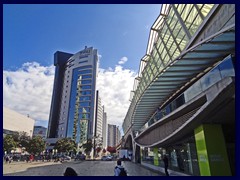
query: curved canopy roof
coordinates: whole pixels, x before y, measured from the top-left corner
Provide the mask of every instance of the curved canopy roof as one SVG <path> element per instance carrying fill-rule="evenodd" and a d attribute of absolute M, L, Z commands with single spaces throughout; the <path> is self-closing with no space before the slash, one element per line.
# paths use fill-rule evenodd
<path fill-rule="evenodd" d="M 142 94 L 137 103 L 133 111 L 132 121 L 133 129 L 137 130 L 141 128 L 151 116 L 160 105 L 164 107 L 163 103 L 176 94 L 180 91 L 190 83 L 193 82 L 204 73 L 205 73 L 213 66 L 221 60 L 227 55 L 231 53 L 235 53 L 235 24 L 234 24 L 207 38 L 203 40 L 186 51 L 183 51 L 177 59 L 175 60 L 161 72 L 158 76 L 146 89 Z"/>

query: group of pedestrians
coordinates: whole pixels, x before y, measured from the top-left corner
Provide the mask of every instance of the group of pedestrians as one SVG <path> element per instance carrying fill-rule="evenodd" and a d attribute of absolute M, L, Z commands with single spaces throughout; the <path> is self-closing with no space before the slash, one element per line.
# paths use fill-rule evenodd
<path fill-rule="evenodd" d="M 12 157 L 8 155 L 6 156 L 5 157 L 5 162 L 10 164 L 12 161 Z"/>
<path fill-rule="evenodd" d="M 117 165 L 114 169 L 114 176 L 127 176 L 127 172 L 124 168 L 121 163 L 123 162 L 119 159 L 118 161 L 117 159 Z M 78 175 L 74 169 L 70 167 L 67 167 L 63 175 L 66 176 L 78 176 Z M 166 176 L 169 176 L 168 169 L 168 160 L 167 155 L 164 155 L 163 158 L 164 165 L 165 171 Z"/>

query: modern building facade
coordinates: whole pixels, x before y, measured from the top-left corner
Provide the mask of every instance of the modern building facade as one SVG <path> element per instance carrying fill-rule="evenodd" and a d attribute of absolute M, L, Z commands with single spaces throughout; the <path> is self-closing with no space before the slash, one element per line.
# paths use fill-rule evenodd
<path fill-rule="evenodd" d="M 95 126 L 96 100 L 96 87 L 97 67 L 98 57 L 97 50 L 92 47 L 84 47 L 86 48 L 75 54 L 71 54 L 57 51 L 54 55 L 54 64 L 56 67 L 52 100 L 51 108 L 50 112 L 48 132 L 48 138 L 62 138 L 69 137 L 75 140 L 79 144 L 85 143 L 87 139 L 91 139 L 94 135 Z"/>
<path fill-rule="evenodd" d="M 46 139 L 47 135 L 47 128 L 42 126 L 34 126 L 33 135 L 34 136 L 39 136 L 43 138 L 44 139 Z"/>
<path fill-rule="evenodd" d="M 235 175 L 235 66 L 236 62 L 235 57 L 235 4 L 163 4 L 161 8 L 160 14 L 151 28 L 146 55 L 141 59 L 139 73 L 135 81 L 132 93 L 131 103 L 123 123 L 124 137 L 122 142 L 124 147 L 133 150 L 133 159 L 135 162 L 164 172 L 163 156 L 168 155 L 170 173 L 187 175 L 216 176 L 222 175 L 224 176 Z"/>
<path fill-rule="evenodd" d="M 35 120 L 29 117 L 29 115 L 23 115 L 6 107 L 3 107 L 3 135 L 10 134 L 12 134 L 16 132 L 25 132 L 29 135 L 28 136 L 32 137 L 33 133 L 33 131 Z"/>

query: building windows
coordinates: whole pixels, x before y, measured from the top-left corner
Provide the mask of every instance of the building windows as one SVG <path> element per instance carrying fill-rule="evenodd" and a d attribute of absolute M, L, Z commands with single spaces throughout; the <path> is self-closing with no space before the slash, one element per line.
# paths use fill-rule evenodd
<path fill-rule="evenodd" d="M 79 75 L 86 74 L 91 74 L 92 72 L 92 70 L 90 69 L 86 70 L 83 70 L 78 73 Z"/>
<path fill-rule="evenodd" d="M 92 75 L 82 75 L 82 79 L 88 79 L 92 78 Z"/>
<path fill-rule="evenodd" d="M 83 80 L 82 79 L 81 84 L 91 84 L 92 81 L 90 80 Z"/>
<path fill-rule="evenodd" d="M 81 96 L 80 99 L 80 101 L 87 101 L 91 100 L 91 96 Z"/>
<path fill-rule="evenodd" d="M 80 95 L 91 95 L 91 91 L 80 91 Z"/>
<path fill-rule="evenodd" d="M 90 106 L 92 104 L 89 102 L 80 102 L 80 106 L 82 107 L 86 106 Z"/>
<path fill-rule="evenodd" d="M 89 61 L 86 60 L 84 61 L 80 61 L 79 64 L 85 63 Z"/>
<path fill-rule="evenodd" d="M 91 89 L 91 86 L 89 85 L 84 85 L 86 86 L 81 86 L 81 89 Z"/>
<path fill-rule="evenodd" d="M 78 68 L 79 71 L 85 69 L 91 69 L 93 67 L 90 65 L 86 65 L 88 66 L 83 66 Z"/>

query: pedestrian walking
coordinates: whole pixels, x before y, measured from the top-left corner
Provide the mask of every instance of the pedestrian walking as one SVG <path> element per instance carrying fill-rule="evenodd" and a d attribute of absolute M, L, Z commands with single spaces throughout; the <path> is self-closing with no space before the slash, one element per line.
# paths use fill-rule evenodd
<path fill-rule="evenodd" d="M 30 156 L 30 162 L 33 162 L 34 161 L 34 157 L 32 153 Z"/>
<path fill-rule="evenodd" d="M 117 165 L 114 170 L 114 176 L 127 176 L 127 173 L 123 166 L 121 166 L 121 162 L 120 158 L 117 162 Z"/>
<path fill-rule="evenodd" d="M 123 159 L 124 162 L 126 158 L 124 154 Z"/>
<path fill-rule="evenodd" d="M 26 160 L 27 164 L 30 160 L 30 156 L 28 155 L 27 155 Z"/>
<path fill-rule="evenodd" d="M 5 159 L 6 163 L 10 162 L 9 161 L 9 156 L 7 155 Z"/>
<path fill-rule="evenodd" d="M 168 159 L 166 153 L 163 158 L 165 171 L 166 176 L 169 176 L 168 169 Z"/>
<path fill-rule="evenodd" d="M 67 167 L 64 173 L 64 176 L 78 176 L 78 175 L 74 169 L 70 167 Z"/>

